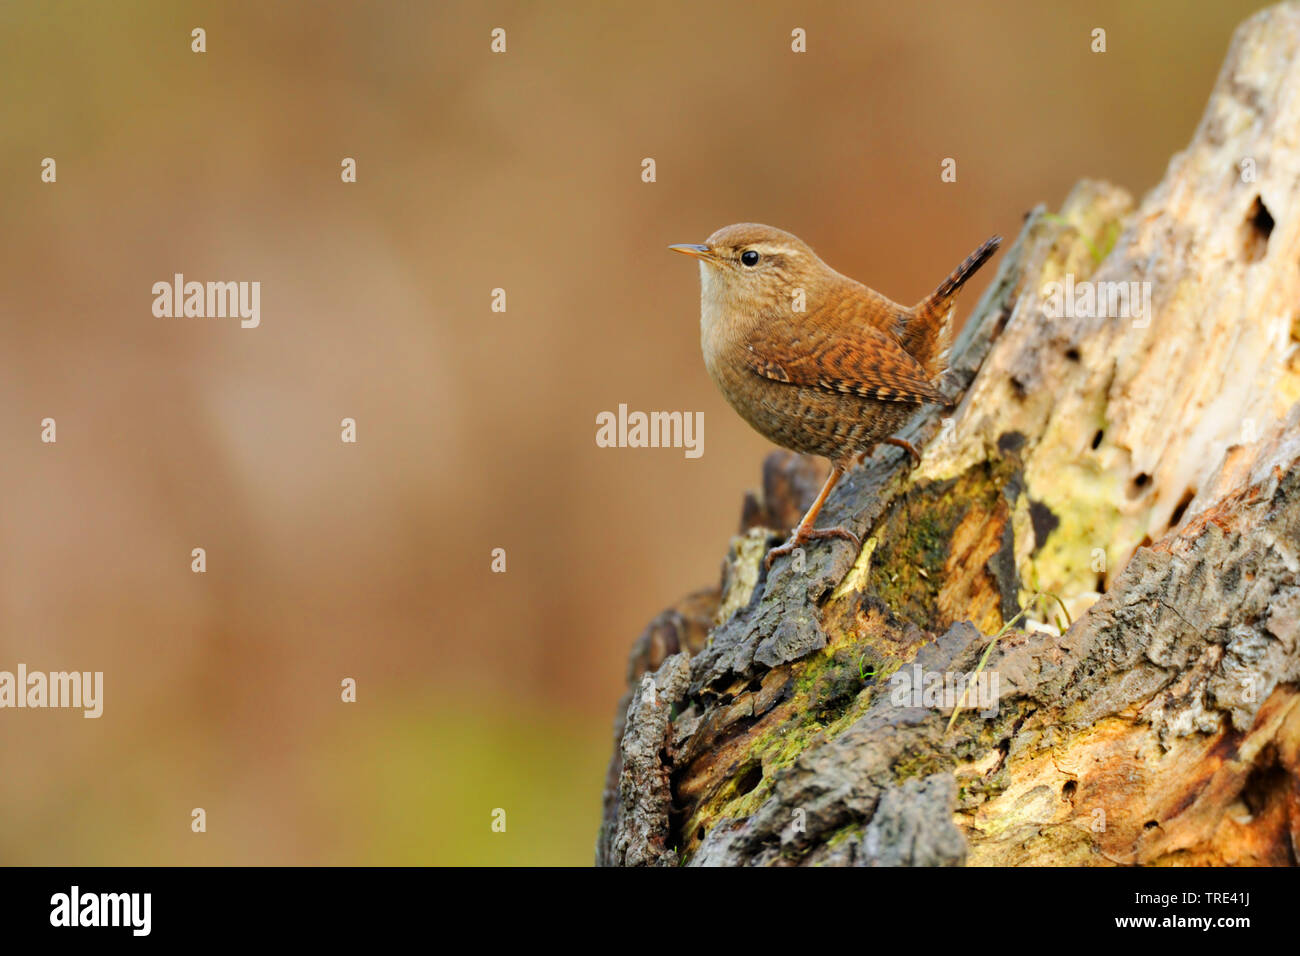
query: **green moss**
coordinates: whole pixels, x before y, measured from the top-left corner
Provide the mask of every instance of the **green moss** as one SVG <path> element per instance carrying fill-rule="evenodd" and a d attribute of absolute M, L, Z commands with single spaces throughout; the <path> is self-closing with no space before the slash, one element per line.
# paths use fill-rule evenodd
<path fill-rule="evenodd" d="M 825 842 L 826 848 L 832 848 L 849 840 L 854 839 L 861 839 L 865 832 L 865 827 L 860 823 L 854 823 L 845 826 L 833 833 Z"/>
<path fill-rule="evenodd" d="M 749 816 L 770 796 L 776 775 L 817 742 L 833 738 L 857 720 L 870 704 L 876 677 L 863 681 L 862 670 L 874 666 L 852 643 L 829 646 L 818 654 L 793 666 L 793 698 L 788 719 L 754 740 L 750 750 L 750 760 L 713 798 L 702 805 L 690 822 L 688 832 L 722 818 L 739 819 Z M 755 764 L 762 765 L 762 779 L 750 791 L 741 794 L 742 786 Z"/>
<path fill-rule="evenodd" d="M 955 478 L 925 483 L 907 491 L 877 531 L 878 540 L 867 585 L 895 615 L 928 631 L 943 630 L 944 624 L 936 606 L 955 532 L 972 509 L 989 514 L 995 511 L 1007 485 L 1015 478 L 1015 466 L 1011 458 L 1001 458 L 975 466 Z"/>
<path fill-rule="evenodd" d="M 937 773 L 951 771 L 957 764 L 951 754 L 926 750 L 910 751 L 896 761 L 893 767 L 895 781 L 900 782 L 914 777 L 921 778 Z"/>

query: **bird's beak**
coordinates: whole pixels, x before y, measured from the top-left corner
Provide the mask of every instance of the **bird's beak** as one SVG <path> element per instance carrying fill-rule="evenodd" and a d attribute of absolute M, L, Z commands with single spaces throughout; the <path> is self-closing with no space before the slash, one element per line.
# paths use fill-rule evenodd
<path fill-rule="evenodd" d="M 701 259 L 708 259 L 712 257 L 708 246 L 701 244 L 677 244 L 667 247 L 673 251 Z"/>

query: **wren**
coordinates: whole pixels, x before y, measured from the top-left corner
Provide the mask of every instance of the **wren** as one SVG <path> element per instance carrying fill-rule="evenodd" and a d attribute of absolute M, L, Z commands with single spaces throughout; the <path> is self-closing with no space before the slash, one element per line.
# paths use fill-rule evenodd
<path fill-rule="evenodd" d="M 833 270 L 796 236 L 766 225 L 743 223 L 722 227 L 701 244 L 672 245 L 670 249 L 699 259 L 701 279 L 701 341 L 706 370 L 732 407 L 758 432 L 782 448 L 830 459 L 833 470 L 787 543 L 768 552 L 764 566 L 813 539 L 842 538 L 861 548 L 859 538 L 847 528 L 814 529 L 815 520 L 833 488 L 853 462 L 881 442 L 898 445 L 919 461 L 919 453 L 910 443 L 893 435 L 925 404 L 948 404 L 937 386 L 947 368 L 954 300 L 964 283 L 994 254 L 1002 239 L 996 235 L 985 242 L 917 306 L 906 307 Z"/>

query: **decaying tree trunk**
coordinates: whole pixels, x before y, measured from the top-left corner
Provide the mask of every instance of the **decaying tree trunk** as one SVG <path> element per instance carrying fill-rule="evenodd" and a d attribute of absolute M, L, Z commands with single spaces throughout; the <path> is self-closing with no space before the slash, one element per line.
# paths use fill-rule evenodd
<path fill-rule="evenodd" d="M 797 519 L 823 475 L 818 464 L 779 452 L 765 465 L 763 502 L 749 501 L 718 589 L 693 595 L 652 623 L 635 648 L 608 784 L 597 861 L 606 865 L 1295 864 L 1300 853 L 1300 250 L 1300 6 L 1287 4 L 1257 14 L 1239 29 L 1198 131 L 1141 206 L 1113 185 L 1081 182 L 1058 215 L 1033 212 L 954 348 L 952 386 L 963 396 L 946 423 L 936 410 L 910 426 L 924 461 L 911 469 L 900 450 L 884 447 L 839 485 L 821 522 L 851 526 L 866 543 L 859 554 L 843 541 L 815 542 L 802 562 L 778 561 L 766 576 L 761 556 Z M 997 684 L 996 704 L 967 703 L 949 731 L 954 697 L 932 693 L 934 680 L 972 674 L 993 637 L 1039 591 L 1059 596 L 1074 622 L 1061 634 L 1048 601 L 1036 604 L 994 644 L 982 675 Z"/>

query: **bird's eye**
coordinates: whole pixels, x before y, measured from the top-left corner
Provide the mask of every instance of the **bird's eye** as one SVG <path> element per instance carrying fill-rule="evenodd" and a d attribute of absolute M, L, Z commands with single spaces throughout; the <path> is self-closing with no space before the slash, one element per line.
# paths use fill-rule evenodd
<path fill-rule="evenodd" d="M 751 267 L 757 264 L 760 258 L 759 253 L 751 249 L 743 252 L 740 258 L 742 263 L 746 266 Z"/>

